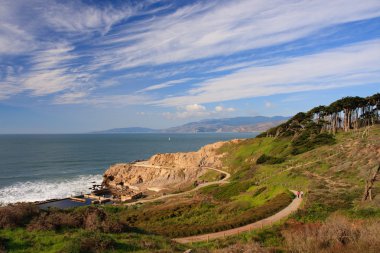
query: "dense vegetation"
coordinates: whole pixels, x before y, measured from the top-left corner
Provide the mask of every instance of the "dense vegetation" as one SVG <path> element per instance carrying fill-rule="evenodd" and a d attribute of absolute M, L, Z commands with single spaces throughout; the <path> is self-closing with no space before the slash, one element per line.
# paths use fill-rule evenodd
<path fill-rule="evenodd" d="M 366 98 L 344 98 L 327 107 L 319 107 L 306 113 L 299 113 L 287 122 L 255 138 L 224 145 L 219 151 L 224 154 L 224 168 L 233 174 L 228 184 L 210 186 L 186 196 L 133 206 L 96 206 L 65 210 L 41 210 L 31 204 L 12 205 L 0 208 L 0 252 L 96 252 L 183 252 L 190 247 L 196 252 L 262 252 L 380 252 L 380 186 L 377 180 L 380 162 L 380 131 L 378 109 L 379 94 Z M 303 205 L 292 217 L 273 226 L 232 237 L 208 242 L 185 245 L 176 244 L 169 238 L 223 230 L 246 224 L 269 216 L 289 204 L 292 197 L 288 189 L 304 190 L 305 194 Z M 207 181 L 218 180 L 221 174 L 210 172 L 201 179 Z"/>
<path fill-rule="evenodd" d="M 351 129 L 357 129 L 363 127 L 370 126 L 379 123 L 380 92 L 371 96 L 365 98 L 357 97 L 345 97 L 334 102 L 327 106 L 319 106 L 312 109 L 305 113 L 301 112 L 292 117 L 290 120 L 259 135 L 258 137 L 267 137 L 272 136 L 276 137 L 281 136 L 298 136 L 306 131 L 315 134 L 317 134 L 325 132 L 334 134 L 341 129 L 347 132 Z"/>

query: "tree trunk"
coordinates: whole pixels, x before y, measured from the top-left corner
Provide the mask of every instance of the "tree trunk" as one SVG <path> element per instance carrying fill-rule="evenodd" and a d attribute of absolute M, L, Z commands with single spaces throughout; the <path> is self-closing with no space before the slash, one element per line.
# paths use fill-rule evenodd
<path fill-rule="evenodd" d="M 372 189 L 374 184 L 376 180 L 376 178 L 380 170 L 380 165 L 378 165 L 376 169 L 375 167 L 375 171 L 373 175 L 370 179 L 366 181 L 365 191 L 364 192 L 363 201 L 369 200 L 372 201 Z"/>

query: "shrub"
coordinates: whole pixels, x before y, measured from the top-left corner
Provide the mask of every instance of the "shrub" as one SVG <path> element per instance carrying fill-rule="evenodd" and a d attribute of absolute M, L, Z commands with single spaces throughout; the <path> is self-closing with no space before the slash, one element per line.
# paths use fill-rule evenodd
<path fill-rule="evenodd" d="M 284 162 L 285 160 L 285 158 L 275 157 L 263 154 L 257 159 L 256 164 L 279 164 Z"/>
<path fill-rule="evenodd" d="M 66 228 L 77 228 L 81 227 L 82 221 L 82 217 L 76 214 L 63 212 L 61 211 L 56 211 L 52 213 L 48 213 L 46 212 L 41 214 L 37 217 L 33 219 L 27 227 L 28 230 L 31 231 L 36 230 L 40 231 L 51 230 L 58 230 Z"/>
<path fill-rule="evenodd" d="M 31 221 L 30 220 L 40 214 L 40 210 L 36 205 L 29 203 L 22 203 L 18 204 L 13 204 L 2 207 L 0 207 L 0 229 L 3 228 L 14 228 L 22 226 L 24 226 Z"/>
<path fill-rule="evenodd" d="M 331 145 L 335 143 L 335 139 L 333 135 L 332 134 L 324 133 L 316 134 L 311 131 L 306 131 L 301 132 L 303 133 L 299 135 L 299 136 L 292 141 L 292 149 L 291 153 L 294 155 L 300 154 L 311 150 L 317 147 L 325 145 Z"/>
<path fill-rule="evenodd" d="M 67 243 L 65 247 L 61 252 L 64 253 L 102 253 L 106 251 L 113 250 L 115 249 L 116 243 L 112 238 L 106 235 L 98 233 L 82 233 L 77 237 Z"/>
<path fill-rule="evenodd" d="M 214 186 L 206 187 L 201 190 L 204 193 L 212 195 L 215 199 L 224 201 L 226 200 L 230 200 L 231 197 L 236 196 L 243 192 L 244 192 L 250 188 L 253 184 L 250 180 L 246 180 L 248 181 L 237 182 L 239 181 L 232 182 L 226 185 L 220 186 Z"/>
<path fill-rule="evenodd" d="M 41 213 L 41 214 L 33 219 L 27 227 L 29 231 L 38 230 L 57 230 L 71 228 L 82 228 L 89 231 L 114 232 L 116 233 L 126 231 L 128 227 L 113 216 L 109 215 L 101 209 L 97 207 L 85 207 L 87 208 L 80 209 L 73 211 L 69 211 L 55 210 Z"/>
<path fill-rule="evenodd" d="M 115 243 L 115 241 L 111 238 L 97 233 L 95 234 L 91 234 L 82 238 L 80 238 L 80 252 L 88 252 L 101 253 L 107 250 L 111 250 L 114 249 Z"/>
<path fill-rule="evenodd" d="M 6 241 L 7 243 L 6 239 L 0 237 L 0 253 L 4 253 L 7 252 L 6 249 Z"/>
<path fill-rule="evenodd" d="M 287 230 L 283 231 L 283 236 L 284 236 L 287 249 L 291 252 L 297 253 L 306 252 L 314 253 L 320 252 L 324 253 L 353 252 L 365 252 L 372 253 L 379 252 L 380 246 L 380 239 L 378 236 L 380 232 L 380 221 L 368 221 L 364 223 L 355 223 L 342 216 L 338 216 L 334 215 L 329 218 L 323 223 L 315 223 L 303 225 L 299 225 Z"/>

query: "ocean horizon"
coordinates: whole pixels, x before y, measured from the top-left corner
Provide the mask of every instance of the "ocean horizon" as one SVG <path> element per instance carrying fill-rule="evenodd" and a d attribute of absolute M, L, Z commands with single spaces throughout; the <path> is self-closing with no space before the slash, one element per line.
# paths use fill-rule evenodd
<path fill-rule="evenodd" d="M 91 185 L 101 183 L 103 173 L 111 164 L 131 162 L 135 160 L 144 160 L 157 153 L 185 152 L 194 151 L 207 144 L 239 138 L 253 138 L 257 133 L 174 133 L 123 133 L 121 134 L 18 134 L 0 135 L 0 203 L 8 203 L 38 201 L 56 198 L 63 198 L 89 191 Z"/>

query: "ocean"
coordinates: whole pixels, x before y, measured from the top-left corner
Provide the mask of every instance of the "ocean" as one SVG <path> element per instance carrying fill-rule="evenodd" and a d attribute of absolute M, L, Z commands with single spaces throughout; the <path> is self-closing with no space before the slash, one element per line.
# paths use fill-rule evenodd
<path fill-rule="evenodd" d="M 157 153 L 194 151 L 205 145 L 210 143 L 238 138 L 253 138 L 256 133 L 208 133 L 186 134 L 145 134 L 134 134 L 73 134 L 51 135 L 0 135 L 0 203 L 11 203 L 25 201 L 38 201 L 56 198 L 62 198 L 90 191 L 89 189 L 94 183 L 99 184 L 102 180 L 102 174 L 112 164 L 146 159 Z"/>

